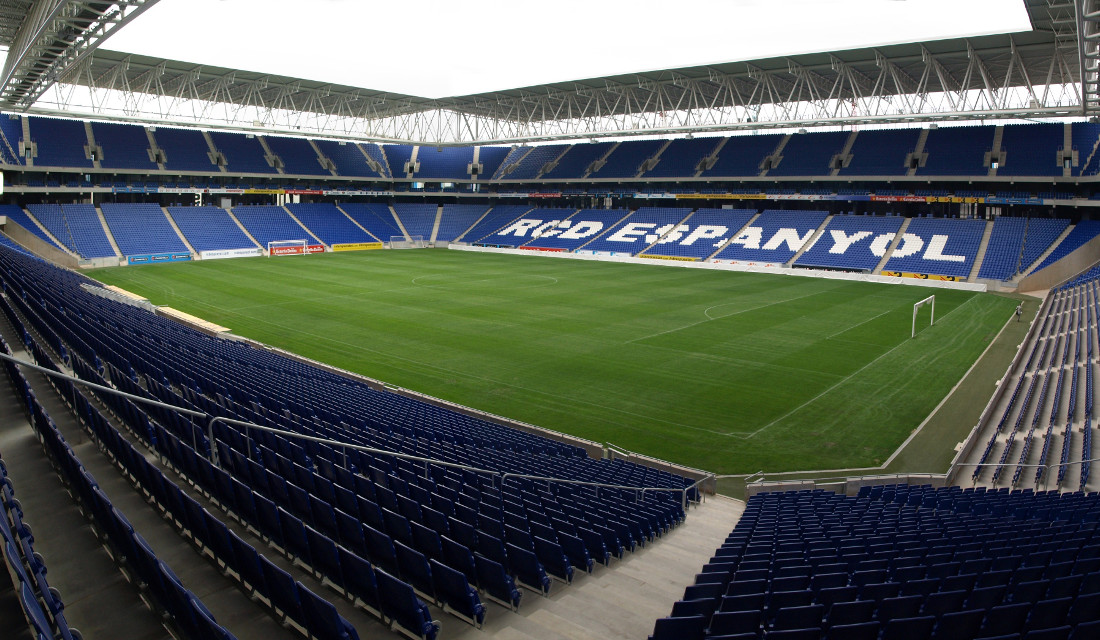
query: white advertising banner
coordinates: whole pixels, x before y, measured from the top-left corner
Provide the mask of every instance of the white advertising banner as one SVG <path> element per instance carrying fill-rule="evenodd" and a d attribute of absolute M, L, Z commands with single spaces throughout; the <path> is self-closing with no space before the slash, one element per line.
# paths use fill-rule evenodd
<path fill-rule="evenodd" d="M 260 248 L 242 248 L 240 249 L 217 250 L 209 251 L 203 251 L 199 252 L 200 258 L 204 260 L 213 259 L 219 259 L 243 257 L 256 257 L 264 255 Z"/>

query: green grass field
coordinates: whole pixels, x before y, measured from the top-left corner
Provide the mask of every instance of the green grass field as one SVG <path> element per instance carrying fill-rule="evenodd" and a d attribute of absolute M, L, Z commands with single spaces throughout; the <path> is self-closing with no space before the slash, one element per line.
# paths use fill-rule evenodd
<path fill-rule="evenodd" d="M 523 421 L 719 473 L 862 467 L 881 464 L 952 388 L 1010 317 L 1017 301 L 995 295 L 936 289 L 936 326 L 923 314 L 917 339 L 909 339 L 913 303 L 934 292 L 925 288 L 755 274 L 437 250 L 360 252 L 273 259 L 240 259 L 96 270 L 91 276 L 230 328 L 235 333 L 397 385 Z"/>

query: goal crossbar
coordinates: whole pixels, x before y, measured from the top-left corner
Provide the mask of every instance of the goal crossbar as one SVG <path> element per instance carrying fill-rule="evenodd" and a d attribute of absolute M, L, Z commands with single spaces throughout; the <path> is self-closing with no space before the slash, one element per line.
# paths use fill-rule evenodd
<path fill-rule="evenodd" d="M 927 304 L 931 306 L 931 313 L 929 326 L 934 325 L 935 301 L 935 295 L 932 295 L 924 299 L 914 303 L 913 310 L 912 323 L 911 338 L 915 338 L 916 330 L 916 321 L 919 308 Z"/>
<path fill-rule="evenodd" d="M 267 243 L 267 253 L 269 257 L 273 257 L 277 255 L 300 255 L 306 253 L 307 240 L 303 239 L 287 239 L 285 240 L 272 240 Z"/>
<path fill-rule="evenodd" d="M 403 236 L 390 236 L 389 248 L 394 249 L 407 249 L 426 248 L 427 246 L 423 235 L 411 235 L 407 237 Z"/>

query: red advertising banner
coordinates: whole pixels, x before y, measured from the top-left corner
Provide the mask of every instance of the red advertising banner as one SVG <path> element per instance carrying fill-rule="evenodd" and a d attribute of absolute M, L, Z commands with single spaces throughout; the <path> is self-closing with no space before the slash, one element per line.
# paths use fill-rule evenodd
<path fill-rule="evenodd" d="M 564 252 L 564 249 L 560 248 L 546 248 L 534 246 L 523 246 L 519 249 L 526 250 L 536 251 L 555 252 Z"/>
<path fill-rule="evenodd" d="M 288 189 L 283 192 L 287 194 L 310 195 L 322 195 L 324 192 L 321 190 L 297 189 Z"/>
<path fill-rule="evenodd" d="M 305 253 L 305 248 L 302 246 L 284 246 L 280 247 L 275 247 L 271 248 L 271 255 L 275 256 L 290 255 L 301 255 Z"/>
<path fill-rule="evenodd" d="M 325 246 L 321 244 L 312 244 L 305 247 L 305 252 L 310 254 L 315 253 L 325 253 Z"/>

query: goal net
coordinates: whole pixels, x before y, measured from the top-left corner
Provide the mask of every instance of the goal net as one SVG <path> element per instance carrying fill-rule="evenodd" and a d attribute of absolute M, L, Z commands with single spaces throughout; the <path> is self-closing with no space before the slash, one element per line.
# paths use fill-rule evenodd
<path fill-rule="evenodd" d="M 306 253 L 307 243 L 306 239 L 299 239 L 295 240 L 285 240 L 269 241 L 267 247 L 269 257 L 288 255 L 301 255 Z"/>
<path fill-rule="evenodd" d="M 390 236 L 389 247 L 392 249 L 411 249 L 426 248 L 427 245 L 422 235 L 412 235 L 407 238 L 404 236 Z"/>
<path fill-rule="evenodd" d="M 911 338 L 914 338 L 916 334 L 916 326 L 918 314 L 918 310 L 926 305 L 930 307 L 929 326 L 934 325 L 934 312 L 935 296 L 933 295 L 915 303 L 914 302 L 913 311 Z"/>

